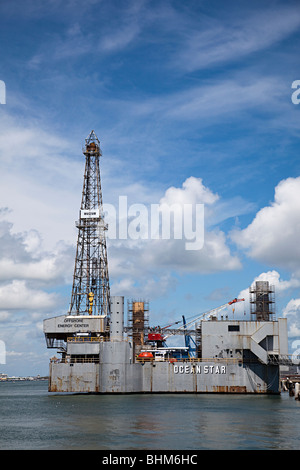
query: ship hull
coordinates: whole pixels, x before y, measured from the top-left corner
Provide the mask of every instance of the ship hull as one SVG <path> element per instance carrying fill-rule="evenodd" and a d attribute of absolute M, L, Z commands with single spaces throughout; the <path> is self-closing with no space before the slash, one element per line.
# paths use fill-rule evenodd
<path fill-rule="evenodd" d="M 99 363 L 77 362 L 50 362 L 49 392 L 117 394 L 144 393 L 230 393 L 273 394 L 280 394 L 279 371 L 279 365 L 266 365 L 259 363 L 250 363 L 246 364 L 239 361 L 230 361 L 222 360 L 162 362 L 151 361 L 131 363 L 129 359 L 128 343 L 109 343 L 102 345 Z"/>

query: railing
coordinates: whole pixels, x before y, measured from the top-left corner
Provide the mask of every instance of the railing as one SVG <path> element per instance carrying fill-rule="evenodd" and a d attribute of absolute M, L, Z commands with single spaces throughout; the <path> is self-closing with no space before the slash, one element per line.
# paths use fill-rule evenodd
<path fill-rule="evenodd" d="M 269 354 L 268 357 L 268 362 L 269 364 L 280 365 L 299 365 L 300 363 L 300 356 L 298 355 L 281 355 Z"/>
<path fill-rule="evenodd" d="M 83 336 L 81 337 L 76 336 L 72 337 L 68 337 L 67 339 L 67 342 L 81 342 L 79 343 L 86 342 L 103 342 L 104 340 L 104 338 L 102 337 L 95 337 Z"/>
<path fill-rule="evenodd" d="M 77 363 L 94 363 L 98 364 L 100 362 L 99 357 L 89 358 L 78 358 L 74 357 L 70 358 L 64 358 L 60 359 L 58 358 L 52 359 L 51 357 L 50 362 L 51 363 L 60 363 L 69 364 L 71 365 Z"/>
<path fill-rule="evenodd" d="M 107 336 L 96 337 L 82 336 L 75 336 L 73 337 L 69 337 L 67 338 L 67 342 L 73 342 L 77 343 L 88 342 L 86 343 L 95 342 L 114 342 Z M 129 342 L 130 340 L 129 338 L 125 338 L 121 341 L 124 341 Z"/>
<path fill-rule="evenodd" d="M 152 357 L 154 358 L 146 358 L 148 357 L 142 358 L 136 357 L 137 362 L 166 362 L 175 363 L 179 362 L 188 363 L 211 362 L 216 363 L 237 364 L 241 363 L 240 364 L 244 361 L 243 360 L 238 358 L 174 358 L 170 357 L 158 358 Z"/>

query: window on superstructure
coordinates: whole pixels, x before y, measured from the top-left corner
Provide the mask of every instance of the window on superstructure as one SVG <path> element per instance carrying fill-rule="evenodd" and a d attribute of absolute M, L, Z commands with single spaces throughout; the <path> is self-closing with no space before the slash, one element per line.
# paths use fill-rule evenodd
<path fill-rule="evenodd" d="M 239 325 L 228 325 L 228 331 L 240 331 L 240 329 Z"/>

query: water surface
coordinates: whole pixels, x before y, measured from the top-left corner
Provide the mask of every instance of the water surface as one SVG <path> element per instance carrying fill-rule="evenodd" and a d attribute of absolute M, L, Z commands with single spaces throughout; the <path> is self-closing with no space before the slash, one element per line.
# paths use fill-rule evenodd
<path fill-rule="evenodd" d="M 299 449 L 300 423 L 300 403 L 286 393 L 279 396 L 223 395 L 214 394 L 146 395 L 55 395 L 47 393 L 47 382 L 0 382 L 0 449 L 53 449 L 108 450 L 229 450 L 290 450 Z"/>

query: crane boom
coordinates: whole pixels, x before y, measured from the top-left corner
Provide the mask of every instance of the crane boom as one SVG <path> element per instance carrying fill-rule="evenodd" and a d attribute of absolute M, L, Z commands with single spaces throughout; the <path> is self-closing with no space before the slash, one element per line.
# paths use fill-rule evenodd
<path fill-rule="evenodd" d="M 197 320 L 204 319 L 206 316 L 211 315 L 215 313 L 218 313 L 229 305 L 231 305 L 238 302 L 244 301 L 246 299 L 239 299 L 235 298 L 235 299 L 220 306 L 203 313 L 198 316 L 197 316 L 187 323 L 184 320 L 184 324 L 177 328 L 175 331 L 178 331 L 184 329 L 186 330 L 187 326 L 191 324 L 196 322 Z M 165 339 L 172 335 L 177 334 L 173 332 L 166 336 L 165 335 Z"/>

